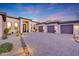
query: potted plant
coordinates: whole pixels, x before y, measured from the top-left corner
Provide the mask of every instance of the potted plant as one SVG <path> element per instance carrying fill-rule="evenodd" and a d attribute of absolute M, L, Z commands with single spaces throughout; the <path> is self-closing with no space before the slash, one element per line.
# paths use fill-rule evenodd
<path fill-rule="evenodd" d="M 9 30 L 10 29 L 6 28 L 5 27 L 2 38 L 5 39 L 7 39 L 7 36 L 9 32 Z"/>

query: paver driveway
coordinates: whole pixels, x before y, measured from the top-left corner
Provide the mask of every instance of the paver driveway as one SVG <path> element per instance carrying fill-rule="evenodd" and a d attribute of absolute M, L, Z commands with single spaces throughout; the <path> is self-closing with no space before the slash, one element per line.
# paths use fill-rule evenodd
<path fill-rule="evenodd" d="M 25 43 L 29 45 L 32 50 L 32 55 L 37 56 L 47 56 L 45 55 L 50 56 L 62 56 L 60 55 L 64 56 L 68 56 L 77 55 L 75 56 L 79 55 L 79 43 L 76 43 L 72 37 L 72 35 L 64 34 L 59 34 L 45 33 L 40 33 L 36 32 L 38 33 L 28 33 L 23 35 L 23 36 Z"/>

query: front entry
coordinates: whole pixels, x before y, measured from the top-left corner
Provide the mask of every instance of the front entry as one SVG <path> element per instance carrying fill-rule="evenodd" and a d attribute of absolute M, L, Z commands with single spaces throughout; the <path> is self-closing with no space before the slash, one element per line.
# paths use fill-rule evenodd
<path fill-rule="evenodd" d="M 23 24 L 23 32 L 26 32 L 26 24 Z"/>

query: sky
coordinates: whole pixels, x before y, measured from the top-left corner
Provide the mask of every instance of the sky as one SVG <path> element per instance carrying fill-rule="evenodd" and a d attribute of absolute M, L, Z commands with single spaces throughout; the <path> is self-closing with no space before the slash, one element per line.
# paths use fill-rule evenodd
<path fill-rule="evenodd" d="M 60 20 L 58 21 L 63 20 L 78 20 L 79 12 L 78 13 L 79 8 L 79 4 L 75 3 L 77 4 L 71 3 L 0 3 L 0 11 L 6 12 L 8 14 L 6 15 L 17 17 L 21 17 L 28 18 L 34 20 L 42 21 L 49 20 Z"/>

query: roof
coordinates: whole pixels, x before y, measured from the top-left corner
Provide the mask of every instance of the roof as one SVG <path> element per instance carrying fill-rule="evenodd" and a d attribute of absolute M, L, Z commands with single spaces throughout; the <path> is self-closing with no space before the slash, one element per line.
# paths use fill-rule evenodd
<path fill-rule="evenodd" d="M 19 19 L 16 17 L 10 16 L 6 16 L 10 18 Z"/>
<path fill-rule="evenodd" d="M 46 22 L 37 23 L 36 25 L 43 24 L 56 24 L 54 23 L 61 24 L 72 23 L 79 23 L 79 20 L 75 20 L 77 21 L 60 21 L 62 22 L 58 21 Z"/>
<path fill-rule="evenodd" d="M 41 22 L 35 21 L 32 20 L 32 22 L 39 23 Z"/>
<path fill-rule="evenodd" d="M 6 15 L 6 17 L 12 18 L 15 19 L 19 19 L 17 20 L 22 19 L 24 19 L 32 21 L 32 19 L 25 18 L 23 17 L 19 17 L 7 16 L 7 14 L 6 12 L 0 12 L 0 15 Z"/>
<path fill-rule="evenodd" d="M 67 21 L 59 22 L 59 24 L 71 23 L 79 23 L 79 20 L 75 20 L 77 21 Z"/>
<path fill-rule="evenodd" d="M 16 18 L 18 17 L 8 16 L 6 17 L 13 18 L 19 20 L 20 19 L 24 19 L 32 21 L 31 19 L 20 17 Z"/>
<path fill-rule="evenodd" d="M 57 21 L 53 21 L 55 22 L 44 22 L 38 23 L 35 25 L 44 24 L 49 24 L 60 23 Z"/>
<path fill-rule="evenodd" d="M 25 18 L 23 17 L 19 17 L 20 19 L 24 19 L 32 21 L 32 19 Z"/>

